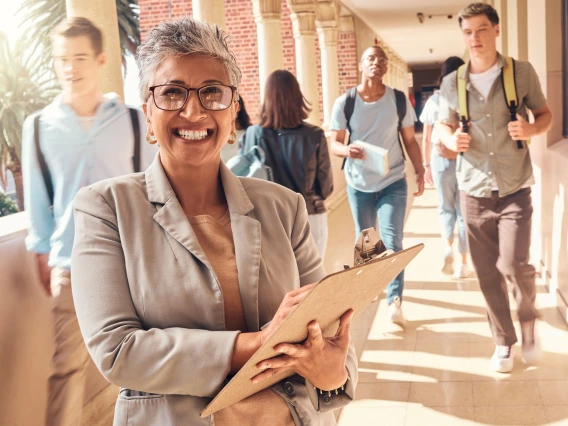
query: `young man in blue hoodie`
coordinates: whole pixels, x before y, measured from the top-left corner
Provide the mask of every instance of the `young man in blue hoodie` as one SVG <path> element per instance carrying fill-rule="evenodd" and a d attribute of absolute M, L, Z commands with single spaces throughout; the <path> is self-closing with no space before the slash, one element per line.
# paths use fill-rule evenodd
<path fill-rule="evenodd" d="M 89 357 L 78 326 L 71 291 L 71 273 L 70 268 L 74 231 L 72 203 L 75 195 L 80 188 L 102 180 L 146 169 L 158 150 L 139 139 L 147 134 L 143 113 L 138 110 L 130 111 L 115 93 L 101 94 L 98 74 L 107 61 L 102 50 L 102 33 L 86 18 L 74 18 L 63 22 L 53 31 L 52 42 L 55 71 L 63 90 L 56 99 L 39 113 L 26 119 L 23 130 L 23 162 L 25 206 L 29 216 L 29 226 L 26 244 L 28 251 L 35 253 L 42 285 L 47 294 L 51 297 L 55 347 L 52 363 L 53 368 L 49 381 L 49 397 L 46 416 L 46 425 L 79 425 L 84 397 L 85 374 Z"/>

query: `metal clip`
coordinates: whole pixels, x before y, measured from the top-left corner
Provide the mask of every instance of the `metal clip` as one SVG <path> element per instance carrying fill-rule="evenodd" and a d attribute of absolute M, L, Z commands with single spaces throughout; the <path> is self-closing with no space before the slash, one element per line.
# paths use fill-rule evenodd
<path fill-rule="evenodd" d="M 392 253 L 392 251 L 388 250 L 380 238 L 378 232 L 373 228 L 369 228 L 362 231 L 358 239 L 354 249 L 354 265 L 359 266 L 381 257 L 385 256 Z"/>

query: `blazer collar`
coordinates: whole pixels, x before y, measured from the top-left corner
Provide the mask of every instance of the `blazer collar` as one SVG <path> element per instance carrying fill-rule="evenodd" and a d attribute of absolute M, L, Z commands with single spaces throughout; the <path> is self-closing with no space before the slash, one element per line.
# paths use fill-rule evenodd
<path fill-rule="evenodd" d="M 230 213 L 245 215 L 254 209 L 254 207 L 247 194 L 239 178 L 233 174 L 223 162 L 221 162 L 220 169 L 221 178 Z M 160 204 L 166 204 L 172 198 L 176 196 L 164 170 L 161 161 L 159 153 L 145 173 L 148 198 L 151 203 Z"/>

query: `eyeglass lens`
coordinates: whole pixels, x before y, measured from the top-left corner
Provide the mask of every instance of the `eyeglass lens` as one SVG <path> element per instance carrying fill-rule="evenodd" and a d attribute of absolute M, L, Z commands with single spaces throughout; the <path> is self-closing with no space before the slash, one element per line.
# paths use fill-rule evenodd
<path fill-rule="evenodd" d="M 231 87 L 219 85 L 211 85 L 197 89 L 198 96 L 201 104 L 205 109 L 216 111 L 227 109 L 231 104 L 233 97 L 233 91 Z M 187 88 L 176 85 L 161 85 L 154 88 L 154 99 L 157 107 L 164 110 L 178 110 L 184 107 L 189 92 Z"/>

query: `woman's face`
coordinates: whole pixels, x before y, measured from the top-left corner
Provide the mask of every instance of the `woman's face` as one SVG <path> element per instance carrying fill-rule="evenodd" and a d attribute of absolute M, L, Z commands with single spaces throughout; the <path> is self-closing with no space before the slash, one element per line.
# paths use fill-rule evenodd
<path fill-rule="evenodd" d="M 164 166 L 177 167 L 213 165 L 218 166 L 220 159 L 220 152 L 234 130 L 234 121 L 236 114 L 238 102 L 234 101 L 227 109 L 219 111 L 206 110 L 202 105 L 195 90 L 190 90 L 186 104 L 182 109 L 174 111 L 163 110 L 157 107 L 154 101 L 154 95 L 150 96 L 143 109 L 148 121 L 148 131 L 154 135 L 160 146 L 160 155 Z M 216 59 L 202 55 L 194 55 L 179 57 L 171 57 L 164 61 L 151 82 L 151 86 L 155 86 L 167 84 L 175 84 L 194 89 L 216 84 L 231 85 L 226 68 Z M 158 97 L 158 89 L 154 89 Z"/>

